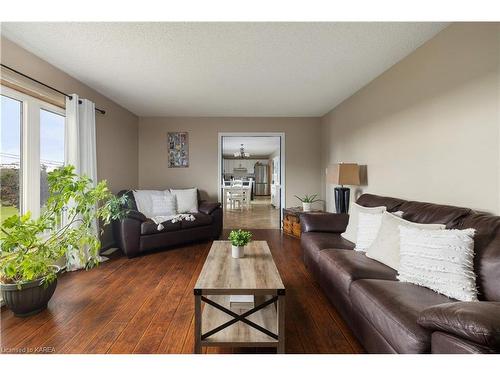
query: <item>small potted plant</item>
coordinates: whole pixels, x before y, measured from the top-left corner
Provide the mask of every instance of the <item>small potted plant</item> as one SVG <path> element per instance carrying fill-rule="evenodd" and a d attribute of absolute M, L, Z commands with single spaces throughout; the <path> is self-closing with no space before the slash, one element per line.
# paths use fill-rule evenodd
<path fill-rule="evenodd" d="M 91 268 L 98 264 L 100 245 L 99 235 L 95 229 L 97 220 L 100 220 L 102 226 L 108 224 L 113 220 L 120 218 L 125 213 L 122 208 L 128 198 L 116 197 L 108 190 L 106 180 L 94 185 L 88 177 L 75 174 L 73 166 L 65 166 L 48 173 L 49 197 L 40 216 L 34 220 L 29 212 L 21 216 L 15 215 L 9 217 L 1 224 L 0 273 L 0 289 L 6 305 L 18 316 L 29 316 L 45 309 L 56 288 L 58 275 L 60 268 L 56 265 L 64 256 L 80 259 L 85 268 Z"/>
<path fill-rule="evenodd" d="M 232 258 L 240 258 L 244 257 L 244 247 L 250 242 L 252 237 L 252 233 L 248 231 L 240 230 L 232 230 L 229 235 L 229 239 L 232 244 Z"/>
<path fill-rule="evenodd" d="M 316 202 L 322 201 L 321 199 L 317 199 L 317 194 L 316 194 L 309 196 L 310 195 L 306 195 L 303 197 L 295 196 L 298 200 L 302 202 L 303 211 L 306 212 L 310 212 L 312 209 L 312 204 Z"/>

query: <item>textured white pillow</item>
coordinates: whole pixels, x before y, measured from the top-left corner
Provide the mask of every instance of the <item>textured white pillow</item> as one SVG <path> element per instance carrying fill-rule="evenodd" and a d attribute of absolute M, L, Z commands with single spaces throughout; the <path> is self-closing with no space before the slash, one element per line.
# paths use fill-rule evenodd
<path fill-rule="evenodd" d="M 137 190 L 133 191 L 134 197 L 138 211 L 142 213 L 149 218 L 160 215 L 156 212 L 163 209 L 154 208 L 156 205 L 161 204 L 160 201 L 167 199 L 167 193 L 170 197 L 171 195 L 168 191 L 148 190 Z M 175 209 L 175 200 L 172 209 L 173 209 L 173 213 L 168 214 L 176 214 Z M 165 212 L 169 212 L 172 210 L 166 209 L 164 206 Z"/>
<path fill-rule="evenodd" d="M 177 214 L 176 207 L 176 196 L 167 191 L 166 190 L 162 196 L 158 195 L 151 195 L 152 202 L 152 206 L 153 216 L 171 216 Z"/>
<path fill-rule="evenodd" d="M 198 213 L 198 197 L 197 188 L 192 188 L 190 189 L 170 189 L 171 193 L 176 196 L 177 204 L 177 213 Z"/>
<path fill-rule="evenodd" d="M 462 301 L 477 301 L 476 277 L 473 269 L 474 247 L 474 229 L 431 230 L 410 228 L 399 226 L 400 232 L 400 265 L 398 277 L 400 281 L 408 282 L 429 288 L 437 292 Z"/>
<path fill-rule="evenodd" d="M 376 238 L 380 228 L 381 224 L 382 217 L 382 213 L 369 213 L 359 212 L 358 221 L 358 226 L 355 250 L 360 251 L 366 251 L 370 246 Z"/>
<path fill-rule="evenodd" d="M 423 224 L 411 222 L 403 219 L 401 217 L 402 212 L 393 213 L 385 212 L 382 215 L 381 225 L 377 236 L 371 245 L 367 250 L 366 256 L 370 258 L 378 261 L 396 270 L 399 270 L 400 256 L 400 233 L 399 226 L 427 229 L 445 229 L 445 224 Z"/>
<path fill-rule="evenodd" d="M 343 238 L 356 244 L 357 237 L 358 225 L 358 218 L 360 212 L 369 213 L 381 213 L 386 211 L 386 207 L 382 206 L 378 207 L 367 207 L 361 206 L 353 202 L 351 205 L 349 215 L 349 220 L 348 225 L 345 232 L 341 234 Z"/>

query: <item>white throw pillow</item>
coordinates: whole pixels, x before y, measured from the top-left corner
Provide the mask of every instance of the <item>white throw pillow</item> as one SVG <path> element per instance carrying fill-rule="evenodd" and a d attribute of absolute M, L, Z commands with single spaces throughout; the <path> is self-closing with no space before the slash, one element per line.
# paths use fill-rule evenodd
<path fill-rule="evenodd" d="M 190 189 L 170 189 L 171 193 L 176 196 L 177 202 L 177 213 L 198 213 L 198 197 L 197 188 L 192 188 Z"/>
<path fill-rule="evenodd" d="M 165 191 L 163 195 L 151 195 L 152 203 L 152 210 L 154 216 L 171 216 L 177 214 L 176 207 L 176 196 L 167 191 Z"/>
<path fill-rule="evenodd" d="M 381 213 L 386 211 L 386 207 L 382 206 L 376 207 L 367 207 L 361 206 L 356 203 L 352 203 L 350 208 L 348 225 L 345 232 L 341 234 L 343 238 L 356 244 L 357 237 L 358 225 L 358 217 L 360 212 L 369 213 Z"/>
<path fill-rule="evenodd" d="M 400 256 L 400 233 L 399 226 L 427 229 L 445 229 L 445 224 L 423 224 L 411 222 L 403 219 L 398 214 L 403 212 L 398 212 L 394 213 L 384 212 L 382 215 L 381 225 L 377 236 L 371 245 L 367 250 L 366 256 L 370 258 L 378 261 L 396 270 L 399 270 Z"/>
<path fill-rule="evenodd" d="M 380 228 L 381 224 L 382 217 L 382 213 L 368 213 L 360 212 L 358 218 L 358 226 L 355 250 L 360 251 L 366 251 L 371 245 L 376 238 Z"/>
<path fill-rule="evenodd" d="M 163 212 L 167 215 L 176 215 L 175 206 L 175 198 L 168 191 L 148 190 L 137 190 L 133 191 L 134 197 L 138 211 L 142 213 L 149 218 L 161 215 L 157 212 Z M 160 205 L 160 207 L 156 206 Z"/>
<path fill-rule="evenodd" d="M 400 265 L 398 277 L 400 281 L 408 282 L 428 288 L 452 298 L 463 301 L 477 301 L 476 277 L 473 268 L 474 252 L 474 229 L 433 230 L 410 228 L 403 226 L 399 226 L 400 232 Z"/>

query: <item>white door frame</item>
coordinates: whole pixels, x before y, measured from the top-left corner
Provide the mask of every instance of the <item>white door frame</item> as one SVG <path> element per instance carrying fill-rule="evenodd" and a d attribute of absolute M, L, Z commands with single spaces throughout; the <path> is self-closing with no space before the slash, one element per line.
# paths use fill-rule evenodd
<path fill-rule="evenodd" d="M 280 228 L 282 221 L 283 207 L 286 207 L 286 178 L 285 173 L 286 169 L 285 150 L 285 132 L 218 132 L 218 173 L 217 177 L 218 197 L 218 201 L 222 203 L 221 191 L 222 161 L 222 138 L 225 137 L 279 137 L 280 139 L 280 189 Z"/>

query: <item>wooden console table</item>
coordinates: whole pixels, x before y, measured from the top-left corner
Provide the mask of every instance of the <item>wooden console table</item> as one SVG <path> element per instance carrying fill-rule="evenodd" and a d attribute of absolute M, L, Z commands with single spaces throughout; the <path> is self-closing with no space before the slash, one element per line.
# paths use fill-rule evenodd
<path fill-rule="evenodd" d="M 302 207 L 294 207 L 290 208 L 283 208 L 283 223 L 282 227 L 283 233 L 300 239 L 301 233 L 300 215 L 304 212 Z M 314 210 L 306 213 L 310 214 L 321 214 L 326 211 L 320 210 Z"/>

